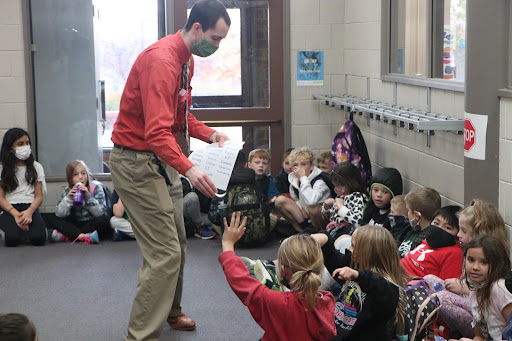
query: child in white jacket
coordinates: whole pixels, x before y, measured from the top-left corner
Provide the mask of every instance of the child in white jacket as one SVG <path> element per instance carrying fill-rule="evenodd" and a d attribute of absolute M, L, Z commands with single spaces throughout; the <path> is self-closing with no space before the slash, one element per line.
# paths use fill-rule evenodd
<path fill-rule="evenodd" d="M 329 175 L 323 172 L 314 165 L 315 155 L 306 147 L 294 149 L 290 155 L 290 162 L 292 165 L 292 171 L 288 177 L 290 184 L 290 194 L 292 199 L 282 196 L 278 196 L 275 202 L 275 205 L 298 232 L 314 232 L 325 229 L 325 225 L 321 215 L 321 207 L 325 200 L 331 197 L 331 193 L 326 181 L 328 181 Z"/>

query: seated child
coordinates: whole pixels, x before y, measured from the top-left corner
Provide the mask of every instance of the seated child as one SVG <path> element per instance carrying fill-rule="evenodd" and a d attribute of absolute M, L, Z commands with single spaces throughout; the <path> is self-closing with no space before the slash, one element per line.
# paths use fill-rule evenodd
<path fill-rule="evenodd" d="M 435 212 L 441 207 L 441 198 L 439 194 L 436 190 L 429 188 L 418 188 L 406 194 L 405 201 L 408 212 L 408 216 L 411 226 L 411 230 L 405 235 L 403 240 L 398 249 L 400 256 L 403 257 L 421 243 L 432 229 L 431 222 L 433 221 Z"/>
<path fill-rule="evenodd" d="M 270 154 L 266 150 L 260 149 L 255 149 L 249 153 L 248 168 L 253 169 L 255 173 L 256 185 L 260 192 L 266 196 L 267 202 L 272 202 L 275 196 L 279 194 L 274 182 L 267 174 L 269 166 L 270 160 Z"/>
<path fill-rule="evenodd" d="M 464 263 L 466 283 L 470 290 L 469 301 L 473 318 L 472 325 L 474 329 L 475 338 L 473 340 L 501 340 L 509 317 L 512 312 L 512 295 L 507 289 L 505 285 L 505 279 L 510 272 L 511 264 L 508 251 L 502 247 L 502 242 L 493 236 L 489 235 L 482 235 L 469 242 L 464 253 L 465 261 Z M 471 340 L 467 338 L 461 338 L 460 340 Z"/>
<path fill-rule="evenodd" d="M 404 308 L 406 301 L 404 289 L 406 275 L 401 266 L 392 235 L 389 231 L 373 224 L 357 228 L 352 236 L 352 247 L 343 254 L 334 247 L 334 240 L 326 233 L 313 234 L 312 237 L 317 240 L 322 247 L 325 265 L 335 278 L 343 287 L 335 302 L 335 320 L 337 332 L 336 340 L 392 340 L 395 334 L 404 335 L 406 318 Z"/>
<path fill-rule="evenodd" d="M 242 302 L 247 307 L 255 320 L 265 332 L 261 340 L 329 340 L 336 336 L 336 329 L 334 323 L 334 299 L 331 293 L 318 290 L 323 262 L 322 254 L 318 243 L 310 236 L 302 234 L 289 237 L 282 242 L 278 252 L 281 281 L 293 290 L 289 292 L 273 291 L 249 275 L 249 272 L 240 258 L 234 254 L 234 245 L 245 232 L 245 219 L 240 223 L 240 214 L 232 214 L 230 226 L 224 218 L 225 231 L 222 238 L 223 253 L 218 257 L 229 285 Z"/>
<path fill-rule="evenodd" d="M 330 174 L 331 178 L 336 194 L 336 198 L 330 198 L 325 201 L 322 206 L 322 216 L 330 222 L 327 225 L 327 229 L 333 238 L 336 239 L 342 235 L 352 235 L 355 229 L 360 226 L 362 219 L 364 207 L 368 199 L 368 194 L 361 177 L 360 171 L 351 163 L 346 161 L 336 165 L 334 169 Z"/>
<path fill-rule="evenodd" d="M 401 263 L 407 273 L 412 276 L 423 277 L 427 275 L 434 275 L 443 280 L 460 276 L 462 272 L 461 265 L 463 258 L 463 251 L 458 242 L 457 235 L 459 228 L 458 221 L 456 213 L 462 209 L 458 206 L 446 206 L 436 211 L 431 227 L 431 231 L 422 242 L 422 243 L 408 253 L 405 257 L 401 259 Z"/>
<path fill-rule="evenodd" d="M 112 193 L 113 215 L 110 219 L 110 223 L 111 227 L 114 231 L 113 236 L 113 241 L 119 241 L 127 239 L 134 239 L 135 237 L 129 218 L 125 210 L 121 200 L 115 188 Z"/>
<path fill-rule="evenodd" d="M 25 315 L 17 313 L 10 313 L 6 314 L 0 314 L 0 340 L 4 341 L 37 341 L 37 333 L 36 329 L 34 325 Z"/>
<path fill-rule="evenodd" d="M 110 220 L 106 213 L 106 203 L 104 191 L 100 182 L 92 180 L 92 176 L 86 164 L 80 160 L 76 160 L 69 163 L 66 167 L 66 177 L 68 182 L 68 186 L 61 195 L 61 198 L 57 205 L 55 214 L 46 215 L 47 223 L 50 227 L 55 229 L 52 234 L 52 239 L 54 242 L 65 241 L 79 241 L 86 244 L 95 243 L 99 243 L 99 236 L 104 237 L 111 233 Z M 78 190 L 83 191 L 83 200 L 81 204 L 74 203 L 73 197 Z"/>
<path fill-rule="evenodd" d="M 189 179 L 181 175 L 179 175 L 182 183 L 183 197 L 183 212 L 187 234 L 188 236 L 193 234 L 196 238 L 200 238 L 206 240 L 215 238 L 217 234 L 208 227 L 203 220 L 199 198 Z M 189 230 L 189 226 L 193 226 L 193 228 Z"/>
<path fill-rule="evenodd" d="M 405 195 L 401 194 L 396 196 L 391 199 L 390 204 L 391 204 L 390 211 L 388 216 L 390 227 L 390 231 L 395 239 L 396 244 L 397 242 L 397 247 L 401 244 L 406 234 L 411 230 L 406 207 L 405 200 Z"/>
<path fill-rule="evenodd" d="M 309 230 L 319 230 L 324 229 L 324 224 L 321 215 L 321 204 L 330 197 L 330 190 L 325 180 L 327 175 L 319 170 L 314 164 L 314 155 L 307 147 L 294 149 L 290 155 L 290 161 L 294 170 L 289 174 L 290 192 L 292 199 L 282 196 L 277 197 L 275 203 L 276 207 L 293 226 L 298 232 L 302 232 L 309 227 Z M 311 224 L 307 221 L 311 218 Z M 310 227 L 312 223 L 313 227 Z"/>
<path fill-rule="evenodd" d="M 394 168 L 380 168 L 373 177 L 370 189 L 370 199 L 365 208 L 363 215 L 362 225 L 367 225 L 365 224 L 382 226 L 389 230 L 390 226 L 388 216 L 390 208 L 390 202 L 393 197 L 402 194 L 402 177 L 398 170 Z"/>
<path fill-rule="evenodd" d="M 320 155 L 317 159 L 317 167 L 323 172 L 329 174 L 332 172 L 333 168 L 332 166 L 333 162 L 332 154 L 329 150 L 329 152 L 325 152 L 321 154 Z"/>
<path fill-rule="evenodd" d="M 47 232 L 46 225 L 38 209 L 43 201 L 43 193 L 47 191 L 43 166 L 35 160 L 31 148 L 31 143 L 28 133 L 20 128 L 11 128 L 4 135 L 0 153 L 0 227 L 5 233 L 5 245 L 9 247 L 15 247 L 28 238 L 31 244 L 38 246 L 44 245 L 47 239 Z"/>
<path fill-rule="evenodd" d="M 279 194 L 289 194 L 290 186 L 288 179 L 289 174 L 293 171 L 289 160 L 289 156 L 293 148 L 289 148 L 291 149 L 287 149 L 283 155 L 282 168 L 281 172 L 273 179 Z"/>

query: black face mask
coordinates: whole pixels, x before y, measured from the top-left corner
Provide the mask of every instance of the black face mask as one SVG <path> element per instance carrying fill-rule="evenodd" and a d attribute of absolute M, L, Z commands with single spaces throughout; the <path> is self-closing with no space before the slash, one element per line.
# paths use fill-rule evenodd
<path fill-rule="evenodd" d="M 410 227 L 410 222 L 408 218 L 404 216 L 400 215 L 393 215 L 389 214 L 388 217 L 390 223 L 391 231 L 404 231 Z"/>
<path fill-rule="evenodd" d="M 455 237 L 451 234 L 439 227 L 435 226 L 434 228 L 430 228 L 430 232 L 426 238 L 427 243 L 430 247 L 434 249 L 444 247 L 455 245 L 456 243 Z M 428 227 L 433 226 L 432 224 Z"/>

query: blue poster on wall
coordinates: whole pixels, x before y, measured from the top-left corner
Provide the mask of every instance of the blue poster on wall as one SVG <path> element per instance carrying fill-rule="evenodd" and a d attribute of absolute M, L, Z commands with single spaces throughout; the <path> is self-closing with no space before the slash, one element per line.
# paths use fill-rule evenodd
<path fill-rule="evenodd" d="M 297 51 L 297 86 L 323 86 L 324 72 L 324 51 Z"/>

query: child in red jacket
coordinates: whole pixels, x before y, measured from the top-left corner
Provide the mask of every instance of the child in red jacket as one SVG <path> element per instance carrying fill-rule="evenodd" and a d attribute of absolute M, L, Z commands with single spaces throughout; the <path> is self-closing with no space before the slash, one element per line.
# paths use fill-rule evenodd
<path fill-rule="evenodd" d="M 462 249 L 457 241 L 457 234 L 459 230 L 458 220 L 456 214 L 462 209 L 458 206 L 451 205 L 438 209 L 434 216 L 434 220 L 429 228 L 431 232 L 427 236 L 422 243 L 409 252 L 400 262 L 408 274 L 412 276 L 423 277 L 427 275 L 434 275 L 443 280 L 450 278 L 456 278 L 460 276 L 462 272 L 461 264 L 463 259 L 463 253 Z"/>
<path fill-rule="evenodd" d="M 330 292 L 317 290 L 321 283 L 320 274 L 323 268 L 323 257 L 319 244 L 309 235 L 301 234 L 290 237 L 283 241 L 278 252 L 278 262 L 280 269 L 281 282 L 293 290 L 289 292 L 280 292 L 269 289 L 254 278 L 250 277 L 249 272 L 243 262 L 234 254 L 234 245 L 245 232 L 246 217 L 240 224 L 240 212 L 235 216 L 233 212 L 230 226 L 224 218 L 225 229 L 222 239 L 223 252 L 219 258 L 229 284 L 242 303 L 248 307 L 252 316 L 265 332 L 261 340 L 329 340 L 336 336 L 336 330 L 334 322 L 334 298 Z"/>

